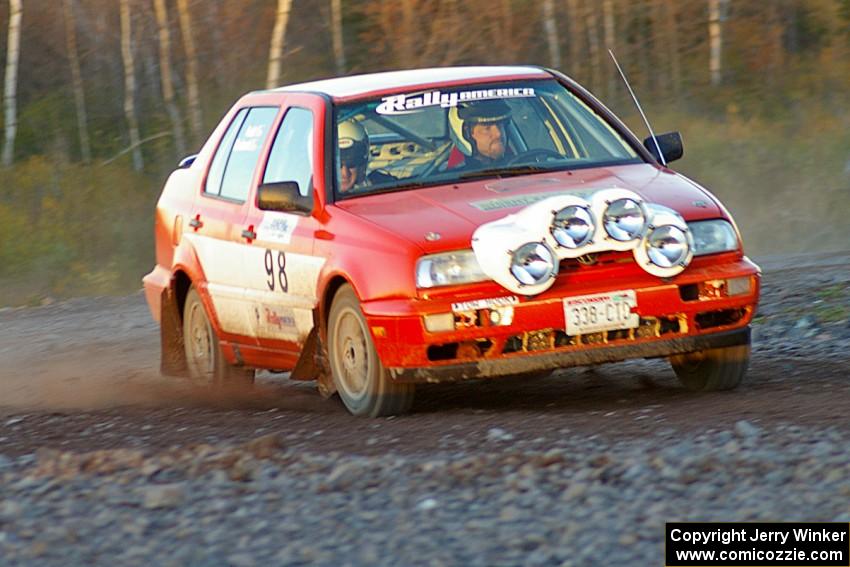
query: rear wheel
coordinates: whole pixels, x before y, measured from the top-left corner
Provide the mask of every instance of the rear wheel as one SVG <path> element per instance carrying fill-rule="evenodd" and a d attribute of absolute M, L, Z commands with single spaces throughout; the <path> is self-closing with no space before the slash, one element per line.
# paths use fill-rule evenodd
<path fill-rule="evenodd" d="M 685 355 L 677 355 L 670 357 L 671 364 L 680 382 L 689 389 L 696 391 L 713 391 L 730 390 L 739 386 L 747 370 L 750 354 L 750 344 L 712 349 Z"/>
<path fill-rule="evenodd" d="M 254 384 L 255 370 L 230 365 L 223 356 L 219 341 L 214 332 L 199 295 L 193 286 L 189 291 L 184 305 L 183 318 L 184 344 L 187 366 L 190 378 L 199 385 L 212 386 L 216 387 Z"/>
<path fill-rule="evenodd" d="M 409 410 L 414 396 L 414 385 L 394 382 L 383 366 L 377 354 L 357 297 L 352 288 L 346 285 L 339 290 L 334 298 L 330 311 L 328 331 L 328 350 L 334 384 L 344 405 L 352 415 L 375 417 L 402 414 Z"/>

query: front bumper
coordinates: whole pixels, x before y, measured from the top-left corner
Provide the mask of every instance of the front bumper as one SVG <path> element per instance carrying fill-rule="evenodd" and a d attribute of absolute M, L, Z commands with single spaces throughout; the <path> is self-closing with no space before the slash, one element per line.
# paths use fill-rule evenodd
<path fill-rule="evenodd" d="M 699 336 L 690 336 L 633 344 L 599 347 L 587 349 L 491 359 L 483 358 L 473 362 L 409 369 L 391 368 L 390 372 L 394 379 L 401 382 L 444 382 L 478 378 L 487 378 L 510 375 L 553 369 L 598 364 L 640 358 L 654 358 L 689 353 L 714 348 L 728 347 L 749 344 L 750 340 L 750 327 Z"/>
<path fill-rule="evenodd" d="M 549 290 L 535 297 L 519 297 L 513 308 L 513 321 L 508 325 L 473 324 L 442 332 L 427 332 L 423 320 L 424 315 L 452 312 L 452 303 L 510 296 L 510 292 L 491 282 L 430 291 L 416 299 L 400 299 L 368 301 L 362 304 L 380 360 L 396 379 L 402 381 L 437 381 L 506 375 L 561 367 L 593 364 L 637 358 L 669 356 L 718 347 L 739 345 L 749 341 L 749 326 L 759 300 L 760 268 L 741 255 L 727 254 L 696 259 L 687 270 L 675 278 L 663 280 L 648 274 L 632 263 L 619 261 L 562 272 Z M 608 331 L 574 336 L 565 335 L 564 298 L 621 290 L 635 290 L 640 325 L 637 329 Z M 742 277 L 751 278 L 750 292 L 737 295 L 706 295 L 692 293 L 707 283 Z"/>

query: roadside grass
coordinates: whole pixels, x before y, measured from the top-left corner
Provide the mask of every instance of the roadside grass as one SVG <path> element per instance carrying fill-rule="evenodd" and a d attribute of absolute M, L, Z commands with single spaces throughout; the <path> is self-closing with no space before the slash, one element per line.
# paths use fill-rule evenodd
<path fill-rule="evenodd" d="M 744 239 L 745 250 L 749 255 L 850 249 L 849 223 L 850 213 L 850 111 L 837 115 L 813 101 L 803 108 L 780 116 L 747 114 L 734 105 L 716 112 L 677 112 L 660 109 L 651 115 L 657 132 L 679 130 L 683 134 L 685 151 L 683 160 L 671 164 L 672 168 L 704 186 L 720 199 L 734 217 Z M 627 121 L 642 139 L 645 130 L 633 117 Z"/>
<path fill-rule="evenodd" d="M 37 304 L 46 298 L 61 298 L 80 295 L 103 295 L 126 292 L 140 287 L 140 279 L 153 263 L 153 213 L 161 182 L 148 179 L 121 166 L 87 166 L 58 162 L 39 155 L 4 171 L 0 204 L 0 306 Z"/>

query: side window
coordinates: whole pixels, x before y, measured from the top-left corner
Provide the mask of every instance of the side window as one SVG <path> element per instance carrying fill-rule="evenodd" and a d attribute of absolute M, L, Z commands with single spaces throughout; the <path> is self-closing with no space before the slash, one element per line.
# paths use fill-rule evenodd
<path fill-rule="evenodd" d="M 288 110 L 277 134 L 270 155 L 264 176 L 263 183 L 272 183 L 290 181 L 297 182 L 302 196 L 308 196 L 312 189 L 313 155 L 313 111 L 301 108 L 294 107 Z"/>
<path fill-rule="evenodd" d="M 242 201 L 246 199 L 250 189 L 251 182 L 259 156 L 272 124 L 278 112 L 278 107 L 257 107 L 251 109 L 243 123 L 236 138 L 226 166 L 221 186 L 220 196 Z"/>
<path fill-rule="evenodd" d="M 222 179 L 230 152 L 237 134 L 248 112 L 248 109 L 243 109 L 238 112 L 225 133 L 217 149 L 211 164 L 204 189 L 205 194 L 219 195 Z"/>

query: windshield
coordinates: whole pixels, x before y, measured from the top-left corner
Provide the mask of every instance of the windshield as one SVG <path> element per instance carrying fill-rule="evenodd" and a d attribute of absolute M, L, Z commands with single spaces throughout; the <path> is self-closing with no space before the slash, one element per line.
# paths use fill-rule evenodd
<path fill-rule="evenodd" d="M 586 104 L 554 79 L 464 86 L 392 95 L 377 99 L 338 106 L 336 114 L 336 190 L 339 198 L 484 177 L 516 175 L 532 172 L 640 162 L 639 156 L 624 138 Z"/>

